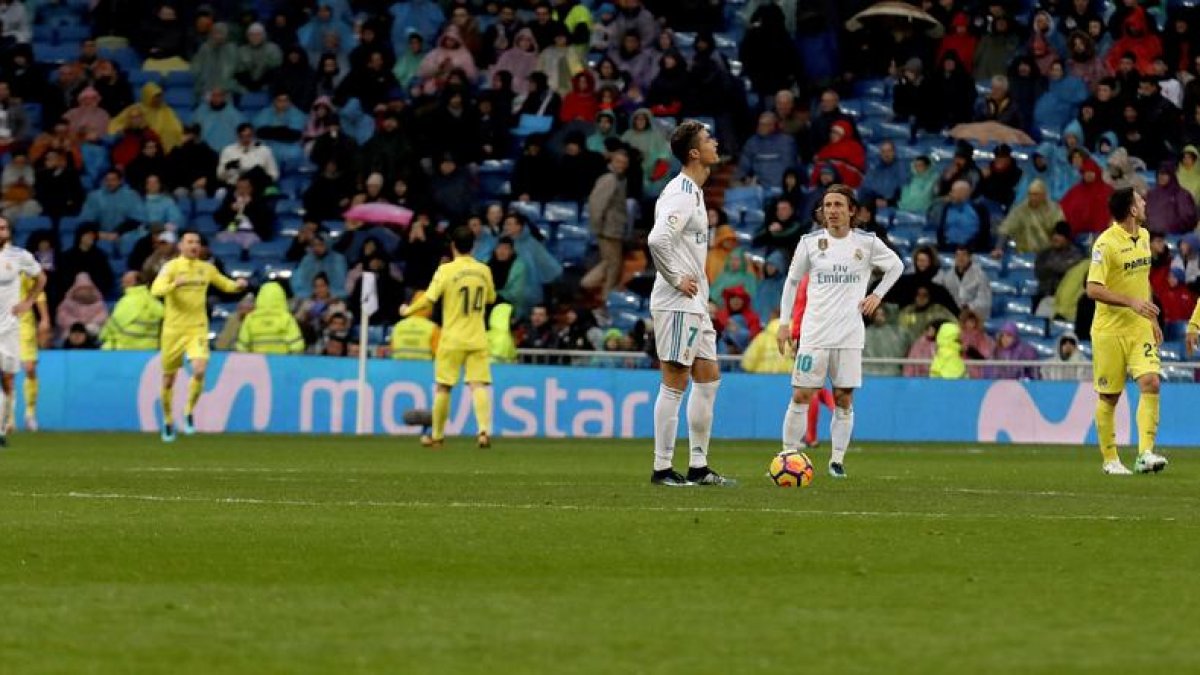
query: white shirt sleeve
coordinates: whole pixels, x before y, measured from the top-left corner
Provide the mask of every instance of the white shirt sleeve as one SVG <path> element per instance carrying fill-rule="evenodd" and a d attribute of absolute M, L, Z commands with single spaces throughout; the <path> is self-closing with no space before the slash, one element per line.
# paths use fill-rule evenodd
<path fill-rule="evenodd" d="M 873 267 L 884 272 L 883 277 L 872 293 L 881 298 L 885 297 L 903 273 L 904 263 L 892 249 L 882 243 L 879 239 L 875 238 L 872 243 L 872 250 L 871 263 Z"/>
<path fill-rule="evenodd" d="M 785 283 L 781 299 L 779 320 L 781 327 L 790 326 L 792 315 L 792 310 L 795 305 L 799 284 L 809 272 L 809 263 L 806 240 L 802 238 L 795 250 Z"/>
<path fill-rule="evenodd" d="M 20 262 L 20 272 L 30 277 L 37 277 L 43 273 L 41 266 L 30 252 L 26 251 L 21 257 Z"/>
<path fill-rule="evenodd" d="M 672 287 L 678 287 L 684 274 L 677 251 L 681 233 L 686 225 L 692 208 L 690 201 L 681 193 L 661 199 L 655 221 L 647 240 L 649 250 L 657 271 Z"/>

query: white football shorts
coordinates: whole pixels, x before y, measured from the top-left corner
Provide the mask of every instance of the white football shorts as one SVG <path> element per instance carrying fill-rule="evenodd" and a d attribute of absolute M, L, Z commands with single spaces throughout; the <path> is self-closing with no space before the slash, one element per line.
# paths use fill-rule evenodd
<path fill-rule="evenodd" d="M 818 389 L 824 388 L 827 378 L 832 381 L 833 388 L 848 389 L 856 389 L 862 387 L 862 349 L 832 349 L 799 347 L 793 367 L 792 384 L 795 388 Z"/>
<path fill-rule="evenodd" d="M 675 311 L 653 311 L 652 315 L 657 353 L 660 361 L 676 363 L 686 366 L 691 366 L 696 358 L 716 361 L 716 332 L 708 315 Z"/>

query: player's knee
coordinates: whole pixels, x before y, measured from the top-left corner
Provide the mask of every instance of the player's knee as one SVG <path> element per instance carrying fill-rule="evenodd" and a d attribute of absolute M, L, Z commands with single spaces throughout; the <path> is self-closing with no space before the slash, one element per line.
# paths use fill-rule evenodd
<path fill-rule="evenodd" d="M 853 406 L 853 390 L 836 390 L 834 396 L 835 404 L 838 409 L 850 410 Z"/>
<path fill-rule="evenodd" d="M 439 384 L 441 383 L 435 385 L 435 391 L 439 393 L 447 394 L 451 392 L 453 387 L 451 385 Z"/>
<path fill-rule="evenodd" d="M 793 390 L 792 401 L 797 404 L 802 405 L 808 405 L 812 400 L 814 398 L 815 392 L 809 389 L 795 388 Z"/>
<path fill-rule="evenodd" d="M 26 378 L 30 380 L 37 380 L 37 374 L 36 365 L 31 364 L 24 367 L 24 373 Z"/>
<path fill-rule="evenodd" d="M 1139 380 L 1139 389 L 1141 393 L 1158 395 L 1160 393 L 1161 385 L 1161 381 L 1159 375 L 1147 375 Z"/>

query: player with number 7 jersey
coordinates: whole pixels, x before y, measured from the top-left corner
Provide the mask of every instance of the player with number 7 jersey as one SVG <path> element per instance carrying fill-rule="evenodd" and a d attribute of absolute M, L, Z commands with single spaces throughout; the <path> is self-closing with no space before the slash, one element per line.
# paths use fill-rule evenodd
<path fill-rule="evenodd" d="M 472 392 L 479 447 L 490 447 L 491 395 L 491 377 L 486 326 L 487 308 L 496 302 L 496 293 L 490 268 L 473 258 L 474 234 L 468 229 L 460 226 L 451 236 L 454 259 L 438 267 L 424 295 L 412 305 L 402 308 L 401 313 L 404 318 L 429 308 L 440 299 L 442 306 L 442 331 L 435 358 L 435 395 L 432 416 L 432 435 L 421 439 L 426 447 L 440 447 L 444 440 L 444 428 L 449 415 L 451 392 L 465 368 L 465 379 Z"/>

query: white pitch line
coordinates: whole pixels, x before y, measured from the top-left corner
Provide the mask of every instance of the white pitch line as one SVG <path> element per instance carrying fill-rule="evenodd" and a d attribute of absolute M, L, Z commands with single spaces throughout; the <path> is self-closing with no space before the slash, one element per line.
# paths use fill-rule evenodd
<path fill-rule="evenodd" d="M 79 492 L 51 493 L 11 492 L 2 493 L 8 497 L 38 499 L 70 499 L 135 501 L 157 503 L 188 503 L 314 507 L 422 509 L 444 509 L 531 510 L 589 512 L 720 513 L 765 514 L 859 518 L 970 519 L 1024 519 L 1052 521 L 1145 522 L 1178 523 L 1176 518 L 1116 515 L 1010 514 L 982 514 L 899 511 L 871 511 L 732 507 L 638 506 L 622 507 L 537 503 L 390 501 L 359 500 L 343 501 L 326 501 L 273 499 L 249 497 L 191 497 L 179 495 L 149 495 L 143 494 Z"/>

